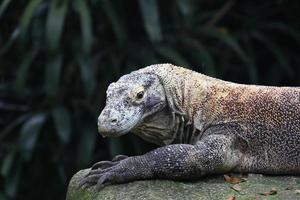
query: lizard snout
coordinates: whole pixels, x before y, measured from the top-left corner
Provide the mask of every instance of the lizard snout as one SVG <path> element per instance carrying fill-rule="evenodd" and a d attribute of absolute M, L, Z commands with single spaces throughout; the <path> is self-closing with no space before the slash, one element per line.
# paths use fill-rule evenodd
<path fill-rule="evenodd" d="M 119 115 L 111 110 L 103 110 L 100 115 L 99 115 L 97 124 L 98 126 L 98 132 L 103 136 L 115 136 L 115 135 L 118 131 Z"/>

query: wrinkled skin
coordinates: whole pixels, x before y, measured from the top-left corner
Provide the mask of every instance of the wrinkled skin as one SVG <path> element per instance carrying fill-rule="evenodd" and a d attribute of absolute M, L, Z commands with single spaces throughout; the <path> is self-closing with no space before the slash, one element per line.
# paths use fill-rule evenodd
<path fill-rule="evenodd" d="M 120 78 L 117 82 L 110 85 L 107 91 L 107 102 L 98 119 L 98 130 L 104 136 L 120 136 L 129 132 L 133 132 L 146 140 L 162 146 L 143 155 L 130 157 L 124 156 L 118 156 L 111 161 L 103 161 L 96 163 L 82 180 L 80 185 L 85 187 L 96 184 L 98 191 L 107 185 L 121 183 L 143 179 L 162 179 L 185 180 L 199 179 L 206 175 L 233 172 L 275 174 L 300 174 L 300 87 L 274 87 L 237 84 L 216 79 L 179 67 L 169 64 L 159 64 L 150 66 L 131 73 Z"/>
<path fill-rule="evenodd" d="M 168 139 L 173 137 L 172 132 L 172 127 L 166 129 L 165 124 L 171 123 L 171 113 L 166 110 L 167 103 L 164 89 L 158 77 L 153 74 L 148 74 L 141 76 L 138 74 L 133 73 L 122 77 L 115 83 L 110 84 L 107 90 L 107 98 L 106 105 L 98 118 L 98 132 L 104 137 L 117 137 L 125 134 L 131 131 L 137 132 L 144 131 L 146 135 L 139 135 L 147 140 L 154 142 L 152 138 L 159 135 L 157 132 L 161 133 L 160 138 L 164 142 L 164 138 Z M 114 174 L 122 174 L 126 173 L 126 169 L 124 169 L 123 165 L 129 165 L 132 159 L 124 155 L 120 155 L 115 157 L 112 161 L 102 161 L 97 163 L 92 166 L 91 170 L 81 184 L 87 186 L 97 183 L 97 188 L 100 189 L 106 185 L 113 182 L 116 183 L 123 182 L 122 178 L 115 177 Z M 146 133 L 151 134 L 153 126 L 156 130 L 156 135 L 148 137 Z M 150 132 L 144 127 L 145 125 L 150 126 Z M 163 124 L 163 130 L 159 131 L 160 124 Z M 157 116 L 160 116 L 157 120 Z M 133 176 L 131 179 L 134 180 Z"/>
<path fill-rule="evenodd" d="M 131 130 L 139 126 L 143 121 L 146 117 L 163 109 L 166 105 L 166 99 L 163 88 L 159 81 L 157 76 L 149 74 L 145 76 L 138 76 L 133 74 L 131 75 L 126 75 L 122 77 L 115 83 L 110 84 L 107 91 L 107 100 L 106 105 L 100 115 L 98 119 L 98 129 L 100 133 L 104 136 L 120 136 L 127 133 Z"/>

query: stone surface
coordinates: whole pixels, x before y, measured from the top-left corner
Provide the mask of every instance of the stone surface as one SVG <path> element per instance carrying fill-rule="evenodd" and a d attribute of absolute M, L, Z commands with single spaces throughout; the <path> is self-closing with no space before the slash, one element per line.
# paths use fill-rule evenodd
<path fill-rule="evenodd" d="M 81 170 L 73 176 L 69 184 L 67 195 L 67 200 L 95 200 L 106 199 L 111 200 L 118 199 L 122 200 L 157 199 L 192 199 L 205 200 L 222 199 L 226 200 L 231 196 L 235 197 L 236 200 L 265 199 L 278 199 L 291 200 L 300 199 L 300 177 L 288 176 L 266 176 L 250 174 L 246 177 L 246 181 L 236 184 L 226 183 L 223 176 L 206 177 L 199 181 L 195 182 L 180 182 L 165 180 L 157 180 L 137 181 L 129 183 L 117 185 L 108 186 L 99 192 L 96 191 L 94 187 L 83 189 L 78 187 L 79 180 L 89 170 Z M 273 189 L 271 188 L 276 188 L 277 194 L 265 196 L 259 193 L 267 193 Z M 231 188 L 234 187 L 241 190 L 238 192 Z M 233 175 L 234 177 L 238 177 L 240 175 Z"/>

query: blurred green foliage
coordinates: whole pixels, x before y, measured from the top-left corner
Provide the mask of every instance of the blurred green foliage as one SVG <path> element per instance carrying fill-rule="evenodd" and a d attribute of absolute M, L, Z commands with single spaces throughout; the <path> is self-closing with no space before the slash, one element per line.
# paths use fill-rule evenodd
<path fill-rule="evenodd" d="M 109 158 L 120 153 L 132 155 L 142 153 L 153 147 L 130 135 L 117 139 L 101 139 L 97 133 L 96 126 L 97 117 L 104 105 L 106 86 L 122 75 L 138 68 L 152 64 L 169 62 L 195 70 L 212 76 L 243 83 L 277 85 L 300 85 L 300 16 L 299 12 L 300 2 L 296 0 L 241 1 L 225 0 L 208 1 L 184 0 L 169 1 L 147 0 L 130 1 L 112 0 L 2 0 L 0 4 L 0 178 L 0 199 L 64 199 L 69 178 L 79 169 L 90 166 L 94 162 Z"/>

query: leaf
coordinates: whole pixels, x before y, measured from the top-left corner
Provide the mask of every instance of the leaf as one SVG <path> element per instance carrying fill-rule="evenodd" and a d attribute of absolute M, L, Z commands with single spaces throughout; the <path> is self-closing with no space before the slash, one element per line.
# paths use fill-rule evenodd
<path fill-rule="evenodd" d="M 17 28 L 11 33 L 10 37 L 6 43 L 2 45 L 1 43 L 0 53 L 0 56 L 7 52 L 11 47 L 14 43 L 18 37 L 20 33 L 19 28 Z"/>
<path fill-rule="evenodd" d="M 31 158 L 33 149 L 34 149 L 37 141 L 38 136 L 40 132 L 42 126 L 46 118 L 46 114 L 44 113 L 38 113 L 25 122 L 21 129 L 19 140 L 20 149 L 20 153 L 21 153 L 24 160 L 28 160 Z"/>
<path fill-rule="evenodd" d="M 56 54 L 49 58 L 48 57 L 48 61 L 45 72 L 45 84 L 44 82 L 45 87 L 45 91 L 48 97 L 53 97 L 57 94 L 59 87 L 60 76 L 61 72 L 62 62 L 62 55 L 60 54 Z"/>
<path fill-rule="evenodd" d="M 0 20 L 4 12 L 8 6 L 11 2 L 11 0 L 3 0 L 3 1 L 0 6 Z"/>
<path fill-rule="evenodd" d="M 166 58 L 167 58 L 173 62 L 174 62 L 174 64 L 184 67 L 190 67 L 190 65 L 177 51 L 170 47 L 166 46 L 158 46 L 156 49 L 157 52 Z"/>
<path fill-rule="evenodd" d="M 5 194 L 0 191 L 0 200 L 8 200 L 8 199 L 5 195 Z"/>
<path fill-rule="evenodd" d="M 286 34 L 293 38 L 298 44 L 299 46 L 300 44 L 300 35 L 299 31 L 298 31 L 284 23 L 274 22 L 270 23 L 264 24 L 262 28 L 266 28 L 276 30 L 278 30 L 285 34 Z"/>
<path fill-rule="evenodd" d="M 241 190 L 241 186 L 237 185 L 234 185 L 230 187 L 232 189 L 236 191 L 236 192 L 240 192 Z"/>
<path fill-rule="evenodd" d="M 95 128 L 95 125 L 90 122 L 81 122 L 81 129 L 79 139 L 78 154 L 77 152 L 78 158 L 78 165 L 82 167 L 85 166 L 91 161 L 92 155 L 95 145 L 96 140 L 97 132 Z"/>
<path fill-rule="evenodd" d="M 69 142 L 70 138 L 71 128 L 71 121 L 70 116 L 68 111 L 65 107 L 59 106 L 52 110 L 52 112 L 53 118 L 56 130 L 56 131 L 61 142 L 65 143 L 65 144 Z"/>
<path fill-rule="evenodd" d="M 40 4 L 42 0 L 30 0 L 28 4 L 21 18 L 20 25 L 20 31 L 21 39 L 24 40 L 25 40 L 25 35 L 27 34 L 28 28 L 31 22 L 31 20 L 37 8 Z"/>
<path fill-rule="evenodd" d="M 223 28 L 215 29 L 217 28 L 210 27 L 206 27 L 208 28 L 203 28 L 199 29 L 200 33 L 205 35 L 208 37 L 213 37 L 218 39 L 232 49 L 239 57 L 245 64 L 248 69 L 249 74 L 252 82 L 255 83 L 257 82 L 257 75 L 255 63 L 252 59 L 250 59 L 243 49 L 241 47 L 236 39 L 229 33 L 227 29 Z"/>
<path fill-rule="evenodd" d="M 257 70 L 258 68 L 255 62 L 255 55 L 256 55 L 253 48 L 253 42 L 248 35 L 242 38 L 245 45 L 245 48 L 247 52 L 249 60 L 249 62 L 247 66 L 248 71 L 248 75 L 250 80 L 252 84 L 257 84 L 258 82 L 258 74 Z"/>
<path fill-rule="evenodd" d="M 112 4 L 110 0 L 101 0 L 101 3 L 103 10 L 107 16 L 111 23 L 112 28 L 120 46 L 123 46 L 125 42 L 127 39 L 126 33 L 127 33 L 124 26 L 121 22 L 121 20 L 118 14 Z"/>
<path fill-rule="evenodd" d="M 154 52 L 154 49 L 149 49 L 144 47 L 143 44 L 139 44 L 141 45 L 128 45 L 128 49 L 135 49 L 132 51 L 127 51 L 130 62 L 129 60 L 124 67 L 125 69 L 126 67 L 126 72 L 130 72 L 137 69 L 135 66 L 136 66 L 136 63 L 142 62 L 144 66 L 150 65 L 154 63 L 160 63 L 156 52 Z M 118 68 L 119 68 L 120 64 L 117 63 L 113 65 L 117 66 L 115 67 Z"/>
<path fill-rule="evenodd" d="M 38 50 L 39 49 L 35 48 L 29 52 L 25 55 L 23 60 L 21 64 L 16 73 L 16 79 L 14 84 L 14 88 L 17 94 L 22 94 L 22 93 L 25 89 L 27 76 L 29 71 L 29 69 L 33 61 L 37 54 Z"/>
<path fill-rule="evenodd" d="M 177 5 L 180 11 L 184 16 L 188 16 L 192 14 L 194 9 L 193 8 L 194 5 L 192 1 L 190 0 L 183 0 L 185 1 L 180 0 L 176 0 Z"/>
<path fill-rule="evenodd" d="M 217 73 L 216 70 L 214 61 L 211 55 L 207 50 L 199 41 L 192 39 L 188 37 L 181 38 L 185 44 L 189 46 L 189 49 L 191 53 L 191 55 L 194 55 L 194 59 L 199 61 L 200 64 L 203 65 L 206 74 L 212 76 L 216 76 Z"/>
<path fill-rule="evenodd" d="M 270 189 L 272 190 L 266 192 L 260 193 L 259 194 L 264 196 L 275 195 L 277 194 L 277 190 L 274 188 Z"/>
<path fill-rule="evenodd" d="M 227 30 L 219 29 L 220 30 L 210 27 L 209 28 L 205 28 L 199 29 L 200 31 L 200 33 L 204 34 L 209 37 L 213 37 L 218 39 L 222 42 L 226 44 L 228 46 L 235 52 L 237 53 L 243 62 L 248 63 L 248 58 L 246 54 L 239 44 L 235 39 L 235 38 L 230 35 Z"/>
<path fill-rule="evenodd" d="M 49 10 L 46 23 L 46 39 L 48 47 L 51 51 L 58 49 L 60 40 L 62 33 L 66 14 L 68 5 L 68 0 L 61 1 L 59 0 L 52 0 L 50 4 Z"/>
<path fill-rule="evenodd" d="M 82 39 L 83 40 L 82 45 L 82 49 L 84 53 L 88 54 L 91 50 L 93 42 L 92 25 L 91 18 L 91 14 L 88 6 L 87 1 L 81 0 L 75 0 L 73 5 L 76 12 L 79 14 L 81 27 Z"/>
<path fill-rule="evenodd" d="M 2 164 L 1 170 L 1 174 L 3 177 L 7 177 L 10 172 L 11 171 L 14 159 L 15 159 L 16 151 L 12 150 L 14 151 L 12 151 L 8 154 L 5 157 Z"/>
<path fill-rule="evenodd" d="M 156 42 L 161 41 L 162 39 L 161 27 L 159 19 L 159 10 L 157 2 L 157 0 L 139 0 L 139 3 L 143 20 L 144 22 L 144 26 L 149 37 L 151 41 Z"/>
<path fill-rule="evenodd" d="M 83 82 L 84 86 L 84 90 L 87 96 L 89 97 L 92 95 L 96 85 L 96 82 L 93 71 L 92 72 L 92 67 L 89 59 L 82 57 L 83 58 L 79 58 L 79 64 L 81 76 L 81 78 Z"/>
<path fill-rule="evenodd" d="M 7 125 L 0 133 L 0 140 L 1 140 L 7 136 L 5 135 L 7 135 L 15 128 L 26 120 L 31 115 L 27 114 L 23 114 L 25 115 L 22 115 L 14 120 L 8 124 Z"/>
<path fill-rule="evenodd" d="M 268 50 L 274 54 L 274 58 L 278 61 L 279 65 L 284 72 L 290 77 L 293 77 L 293 70 L 288 61 L 286 57 L 280 47 L 276 45 L 276 44 L 266 37 L 258 32 L 254 32 L 253 30 L 252 35 L 252 36 L 264 44 L 264 45 Z"/>
<path fill-rule="evenodd" d="M 227 176 L 229 175 L 224 175 L 225 182 L 229 183 L 234 184 L 240 183 L 245 181 L 245 179 L 235 177 Z"/>
<path fill-rule="evenodd" d="M 18 184 L 21 182 L 19 181 L 22 173 L 22 163 L 19 163 L 15 166 L 17 166 L 14 170 L 14 172 L 10 177 L 5 179 L 4 184 L 4 190 L 6 195 L 11 198 L 15 197 L 17 193 Z"/>

